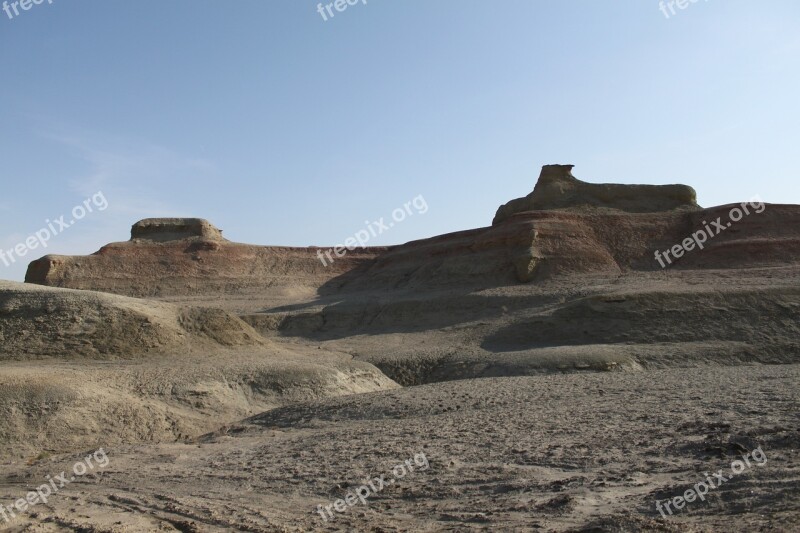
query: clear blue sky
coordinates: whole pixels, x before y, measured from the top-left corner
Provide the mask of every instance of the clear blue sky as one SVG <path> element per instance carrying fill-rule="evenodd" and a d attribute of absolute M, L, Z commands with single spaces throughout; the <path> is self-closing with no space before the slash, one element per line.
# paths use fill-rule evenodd
<path fill-rule="evenodd" d="M 400 223 L 369 244 L 391 244 L 489 224 L 499 204 L 532 191 L 541 164 L 573 163 L 577 177 L 591 182 L 689 183 L 698 189 L 700 203 L 707 206 L 745 200 L 756 194 L 774 203 L 800 203 L 800 105 L 800 4 L 795 0 L 713 0 L 696 2 L 667 20 L 655 0 L 368 0 L 324 22 L 313 0 L 45 1 L 11 19 L 0 10 L 0 181 L 0 248 L 9 249 L 98 190 L 104 193 L 110 208 L 86 217 L 10 268 L 0 264 L 0 278 L 21 280 L 28 261 L 48 253 L 91 254 L 107 242 L 127 240 L 131 223 L 150 216 L 194 216 L 208 218 L 235 241 L 269 245 L 334 245 L 418 195 L 425 197 L 430 211 Z"/>

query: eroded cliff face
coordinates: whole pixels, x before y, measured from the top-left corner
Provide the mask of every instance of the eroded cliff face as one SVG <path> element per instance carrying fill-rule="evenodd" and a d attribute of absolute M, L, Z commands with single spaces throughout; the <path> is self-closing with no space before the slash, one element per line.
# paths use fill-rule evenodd
<path fill-rule="evenodd" d="M 164 297 L 221 294 L 246 297 L 255 294 L 269 294 L 277 300 L 314 294 L 318 288 L 345 273 L 358 270 L 387 248 L 354 249 L 331 263 L 323 264 L 316 248 L 258 246 L 236 243 L 223 239 L 221 231 L 204 219 L 146 219 L 133 224 L 130 241 L 108 244 L 91 256 L 67 256 L 49 255 L 32 262 L 27 271 L 25 282 L 49 286 L 100 291 L 135 297 Z"/>
<path fill-rule="evenodd" d="M 94 255 L 83 257 L 47 256 L 30 264 L 26 282 L 52 286 L 105 291 L 129 296 L 186 297 L 240 296 L 270 307 L 308 298 L 366 291 L 469 289 L 543 281 L 573 274 L 615 275 L 631 271 L 660 271 L 662 267 L 653 255 L 657 250 L 667 250 L 716 220 L 727 221 L 733 205 L 704 209 L 698 206 L 694 189 L 683 185 L 651 186 L 583 183 L 572 176 L 571 165 L 546 165 L 532 194 L 502 206 L 490 227 L 452 233 L 388 248 L 356 248 L 326 267 L 320 259 L 320 249 L 254 246 L 226 241 L 219 230 L 203 219 L 146 219 L 133 225 L 131 241 L 107 245 Z M 726 269 L 781 266 L 800 260 L 800 210 L 799 206 L 763 205 L 727 228 L 707 240 L 701 252 L 688 253 L 668 265 L 676 269 Z"/>
<path fill-rule="evenodd" d="M 523 212 L 491 227 L 445 235 L 409 243 L 392 249 L 378 256 L 364 273 L 350 279 L 343 288 L 350 290 L 365 290 L 389 287 L 420 289 L 491 287 L 550 280 L 577 274 L 617 275 L 632 271 L 655 272 L 664 270 L 654 256 L 656 250 L 668 250 L 713 221 L 726 219 L 733 205 L 693 210 L 676 210 L 653 213 L 629 213 L 617 210 L 593 210 L 581 212 L 568 210 L 548 210 Z M 759 214 L 753 213 L 704 243 L 704 249 L 688 252 L 667 267 L 682 270 L 727 270 L 740 268 L 781 267 L 800 260 L 800 207 L 770 204 Z"/>
<path fill-rule="evenodd" d="M 526 197 L 513 200 L 498 209 L 493 224 L 499 223 L 518 213 L 533 211 L 564 209 L 599 208 L 613 209 L 633 213 L 654 213 L 675 210 L 699 209 L 696 199 L 696 193 L 693 188 L 685 185 L 636 185 L 614 184 L 593 184 L 580 181 L 572 175 L 573 165 L 545 165 L 533 192 Z"/>

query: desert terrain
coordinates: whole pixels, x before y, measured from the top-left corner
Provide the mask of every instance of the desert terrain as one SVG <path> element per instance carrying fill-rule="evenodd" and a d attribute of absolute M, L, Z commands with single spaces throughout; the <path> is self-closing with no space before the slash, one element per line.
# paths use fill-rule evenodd
<path fill-rule="evenodd" d="M 263 246 L 230 242 L 211 222 L 201 219 L 147 219 L 134 223 L 129 241 L 107 244 L 90 256 L 45 256 L 30 263 L 25 283 L 0 283 L 0 529 L 31 532 L 240 531 L 665 531 L 800 531 L 800 207 L 743 199 L 741 204 L 702 208 L 691 186 L 596 184 L 574 178 L 571 165 L 546 165 L 531 194 L 500 206 L 491 225 L 389 247 L 355 248 L 327 267 L 319 259 L 320 249 Z M 107 460 L 20 513 L 14 503 L 101 449 Z M 692 502 L 688 492 L 702 483 L 708 490 Z M 368 486 L 363 502 L 352 495 Z"/>

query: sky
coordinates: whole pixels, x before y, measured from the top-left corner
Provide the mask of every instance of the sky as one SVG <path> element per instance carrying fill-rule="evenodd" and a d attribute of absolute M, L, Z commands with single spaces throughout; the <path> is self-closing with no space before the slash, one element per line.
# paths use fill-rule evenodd
<path fill-rule="evenodd" d="M 230 240 L 264 245 L 333 246 L 421 196 L 425 206 L 370 240 L 368 245 L 389 245 L 490 224 L 498 205 L 531 192 L 542 164 L 575 164 L 574 175 L 584 181 L 652 184 L 685 183 L 695 186 L 701 206 L 741 202 L 757 195 L 771 203 L 800 203 L 800 105 L 800 1 L 699 0 L 681 8 L 654 0 L 361 0 L 341 11 L 307 0 L 101 0 L 42 0 L 0 13 L 0 251 L 12 250 L 46 227 L 54 230 L 45 247 L 23 245 L 25 255 L 0 264 L 0 278 L 22 281 L 28 262 L 47 254 L 90 254 L 106 243 L 128 240 L 132 223 L 148 217 L 201 217 L 212 221 Z"/>

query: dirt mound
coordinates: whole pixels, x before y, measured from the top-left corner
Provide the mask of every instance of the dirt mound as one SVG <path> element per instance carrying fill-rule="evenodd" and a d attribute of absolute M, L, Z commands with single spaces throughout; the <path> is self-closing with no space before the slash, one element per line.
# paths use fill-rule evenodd
<path fill-rule="evenodd" d="M 379 367 L 387 376 L 404 385 L 472 378 L 558 372 L 629 370 L 634 371 L 676 366 L 798 363 L 800 359 L 800 294 L 796 283 L 798 268 L 713 271 L 678 270 L 667 277 L 654 273 L 630 273 L 623 276 L 589 276 L 471 291 L 365 293 L 319 307 L 245 315 L 243 319 L 274 340 L 286 338 L 320 344 L 325 348 L 348 352 Z"/>
<path fill-rule="evenodd" d="M 174 440 L 191 437 L 257 412 L 300 400 L 396 388 L 396 384 L 369 363 L 353 361 L 351 356 L 313 348 L 276 346 L 234 315 L 220 309 L 187 307 L 100 293 L 0 282 L 0 455 L 15 455 L 64 450 L 104 443 Z"/>
<path fill-rule="evenodd" d="M 492 224 L 499 223 L 520 212 L 560 209 L 607 208 L 636 213 L 647 213 L 667 211 L 678 209 L 698 209 L 695 189 L 685 185 L 636 185 L 614 184 L 593 184 L 580 181 L 572 175 L 573 165 L 545 165 L 533 192 L 524 198 L 516 199 L 500 207 Z"/>
<path fill-rule="evenodd" d="M 76 449 L 141 442 L 171 442 L 192 438 L 262 411 L 297 402 L 344 395 L 392 389 L 398 387 L 372 365 L 325 351 L 281 348 L 244 350 L 240 348 L 193 354 L 173 353 L 170 358 L 126 361 L 5 362 L 0 369 L 0 457 L 27 457 Z"/>
<path fill-rule="evenodd" d="M 261 346 L 266 342 L 255 330 L 235 316 L 221 310 L 184 308 L 164 303 L 146 302 L 130 298 L 93 292 L 49 288 L 0 281 L 0 359 L 28 359 L 40 357 L 57 357 L 63 359 L 86 357 L 104 359 L 133 357 L 165 352 L 177 352 L 219 346 Z"/>
<path fill-rule="evenodd" d="M 482 346 L 493 351 L 509 351 L 534 348 L 596 344 L 640 345 L 675 342 L 726 341 L 750 344 L 753 355 L 766 362 L 771 354 L 777 362 L 800 362 L 800 287 L 775 289 L 741 290 L 695 289 L 691 291 L 681 290 L 621 291 L 616 293 L 589 296 L 543 312 L 531 318 L 518 320 L 486 339 Z"/>

